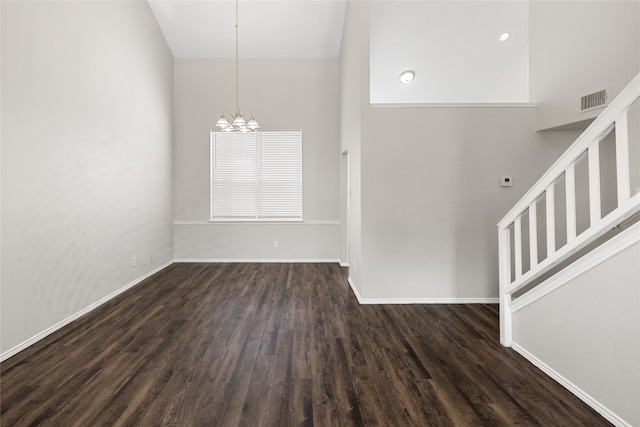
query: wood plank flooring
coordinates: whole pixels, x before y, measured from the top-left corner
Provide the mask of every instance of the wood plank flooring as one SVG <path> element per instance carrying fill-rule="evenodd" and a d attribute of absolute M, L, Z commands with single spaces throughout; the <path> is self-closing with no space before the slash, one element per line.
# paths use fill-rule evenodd
<path fill-rule="evenodd" d="M 492 305 L 359 305 L 346 282 L 346 271 L 335 264 L 179 264 L 172 266 L 1 364 L 1 426 L 420 426 L 609 426 L 602 417 L 510 349 L 503 348 L 498 341 L 498 306 Z"/>

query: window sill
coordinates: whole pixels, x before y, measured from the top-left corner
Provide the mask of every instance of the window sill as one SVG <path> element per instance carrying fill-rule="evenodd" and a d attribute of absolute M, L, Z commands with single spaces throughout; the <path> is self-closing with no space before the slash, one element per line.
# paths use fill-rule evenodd
<path fill-rule="evenodd" d="M 254 223 L 265 223 L 269 224 L 278 223 L 304 223 L 304 219 L 264 219 L 266 218 L 258 219 L 254 219 L 230 218 L 228 219 L 222 218 L 218 219 L 212 219 L 206 222 L 211 223 L 237 223 L 241 224 Z"/>

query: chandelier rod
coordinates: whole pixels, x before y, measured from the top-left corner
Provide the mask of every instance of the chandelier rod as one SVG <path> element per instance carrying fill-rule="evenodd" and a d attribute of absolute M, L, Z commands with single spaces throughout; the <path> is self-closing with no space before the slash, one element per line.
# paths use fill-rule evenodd
<path fill-rule="evenodd" d="M 225 132 L 241 131 L 239 132 L 257 131 L 260 127 L 259 123 L 255 120 L 252 113 L 247 113 L 251 116 L 248 120 L 241 114 L 239 104 L 239 0 L 235 0 L 235 82 L 236 108 L 235 115 L 231 116 L 226 116 L 226 113 L 232 113 L 225 109 L 214 126 L 221 128 Z"/>

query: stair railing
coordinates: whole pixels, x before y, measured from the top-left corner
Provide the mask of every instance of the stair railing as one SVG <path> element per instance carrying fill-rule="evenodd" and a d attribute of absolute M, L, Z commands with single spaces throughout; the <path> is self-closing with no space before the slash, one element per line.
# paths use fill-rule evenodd
<path fill-rule="evenodd" d="M 514 294 L 594 241 L 631 216 L 640 211 L 640 193 L 632 195 L 630 185 L 629 127 L 628 112 L 640 95 L 640 75 L 639 73 L 604 110 L 498 224 L 500 300 L 500 339 L 503 346 L 511 346 L 512 338 L 511 314 Z M 600 162 L 600 144 L 615 128 L 617 207 L 603 217 L 601 213 Z M 588 173 L 589 226 L 578 235 L 576 216 L 576 163 L 587 153 Z M 556 248 L 555 184 L 563 177 L 565 182 L 566 212 L 566 245 Z M 546 238 L 546 259 L 538 260 L 538 235 L 537 200 L 545 200 Z M 528 239 L 529 269 L 523 272 L 523 245 Z M 528 230 L 523 230 L 522 224 L 524 215 L 528 215 Z"/>

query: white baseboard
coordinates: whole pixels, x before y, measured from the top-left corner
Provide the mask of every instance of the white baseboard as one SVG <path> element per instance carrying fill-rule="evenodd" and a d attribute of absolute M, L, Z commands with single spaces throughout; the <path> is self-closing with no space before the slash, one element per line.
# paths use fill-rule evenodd
<path fill-rule="evenodd" d="M 341 261 L 339 263 L 341 267 L 349 267 L 349 263 Z"/>
<path fill-rule="evenodd" d="M 171 260 L 120 288 L 65 319 L 52 326 L 10 349 L 0 355 L 0 362 L 6 360 L 58 330 L 88 313 L 122 293 L 169 266 L 175 262 Z"/>
<path fill-rule="evenodd" d="M 361 304 L 498 304 L 499 300 L 498 298 L 378 298 L 380 299 L 374 298 L 359 299 Z"/>
<path fill-rule="evenodd" d="M 349 276 L 347 280 L 353 292 L 357 299 L 360 304 L 363 304 L 363 300 L 351 278 Z"/>
<path fill-rule="evenodd" d="M 175 259 L 174 263 L 339 263 L 339 259 L 234 259 L 212 258 L 188 258 L 186 259 Z"/>
<path fill-rule="evenodd" d="M 349 276 L 348 282 L 357 299 L 360 304 L 497 304 L 500 300 L 497 298 L 363 298 L 358 291 L 350 277 Z"/>
<path fill-rule="evenodd" d="M 575 395 L 601 415 L 609 422 L 618 427 L 631 427 L 631 425 L 611 411 L 594 398 L 546 364 L 524 348 L 513 341 L 511 347 L 517 352 L 542 371 L 568 390 Z"/>

